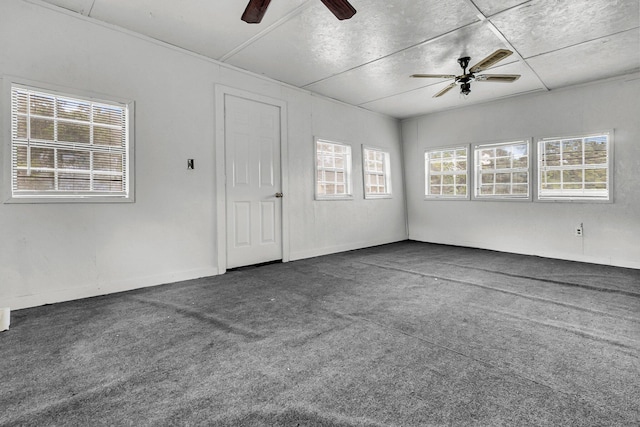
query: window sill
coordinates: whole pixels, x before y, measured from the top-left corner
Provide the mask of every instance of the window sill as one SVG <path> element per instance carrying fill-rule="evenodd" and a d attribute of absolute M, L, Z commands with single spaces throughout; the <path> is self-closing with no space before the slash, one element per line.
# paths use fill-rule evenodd
<path fill-rule="evenodd" d="M 468 201 L 470 200 L 468 196 L 461 197 L 461 196 L 456 197 L 436 196 L 424 196 L 424 201 Z"/>
<path fill-rule="evenodd" d="M 332 197 L 328 196 L 315 196 L 315 200 L 318 201 L 347 201 L 354 200 L 354 197 L 351 195 L 347 196 L 336 196 Z"/>
<path fill-rule="evenodd" d="M 66 203 L 71 204 L 86 203 L 84 204 L 101 203 L 134 203 L 135 199 L 131 195 L 127 197 L 121 196 L 73 196 L 53 195 L 49 196 L 35 195 L 33 196 L 15 196 L 7 198 L 4 202 L 6 204 L 62 204 Z"/>

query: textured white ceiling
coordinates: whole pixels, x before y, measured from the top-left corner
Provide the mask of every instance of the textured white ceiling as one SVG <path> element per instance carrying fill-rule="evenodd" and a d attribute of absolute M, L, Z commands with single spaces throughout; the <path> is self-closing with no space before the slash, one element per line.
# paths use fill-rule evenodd
<path fill-rule="evenodd" d="M 640 0 L 349 0 L 358 12 L 351 20 L 338 21 L 319 0 L 273 0 L 261 24 L 247 24 L 239 19 L 248 0 L 44 0 L 48 3 L 112 24 L 259 74 L 352 104 L 400 118 L 404 118 L 530 92 L 557 88 L 630 73 L 640 70 Z M 408 76 L 415 73 L 462 74 L 456 58 L 470 56 L 472 65 L 498 49 L 510 49 L 515 53 L 492 67 L 487 73 L 522 74 L 521 78 L 513 83 L 473 82 L 470 95 L 464 96 L 455 89 L 438 98 L 431 97 L 450 82 L 439 79 L 413 79 Z"/>

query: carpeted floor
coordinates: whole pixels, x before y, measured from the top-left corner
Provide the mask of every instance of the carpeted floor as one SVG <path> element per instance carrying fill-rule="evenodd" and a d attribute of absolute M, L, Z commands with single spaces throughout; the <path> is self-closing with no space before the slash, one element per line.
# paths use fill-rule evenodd
<path fill-rule="evenodd" d="M 287 263 L 235 270 L 223 275 L 118 294 L 12 312 L 11 330 L 0 334 L 0 425 L 85 425 L 346 426 L 426 426 L 433 425 L 518 426 L 531 425 L 570 426 L 639 425 L 640 413 L 640 271 L 414 242 L 401 243 Z"/>

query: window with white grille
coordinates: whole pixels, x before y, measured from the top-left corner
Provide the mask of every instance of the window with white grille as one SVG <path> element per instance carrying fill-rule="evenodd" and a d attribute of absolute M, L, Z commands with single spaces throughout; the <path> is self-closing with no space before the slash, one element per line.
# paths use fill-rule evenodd
<path fill-rule="evenodd" d="M 131 142 L 129 136 L 129 119 L 131 104 L 103 101 L 64 95 L 55 92 L 14 84 L 11 88 L 11 198 L 16 199 L 62 199 L 66 200 L 111 199 L 124 199 L 129 201 L 132 197 Z"/>
<path fill-rule="evenodd" d="M 391 194 L 390 169 L 390 164 L 389 153 L 379 149 L 363 147 L 363 166 L 364 180 L 365 198 L 380 198 L 389 197 Z"/>
<path fill-rule="evenodd" d="M 352 198 L 351 171 L 351 147 L 345 144 L 318 139 L 316 139 L 316 199 L 331 199 Z"/>
<path fill-rule="evenodd" d="M 479 199 L 530 199 L 530 142 L 526 140 L 512 142 L 477 145 L 474 148 L 475 181 L 474 198 Z"/>
<path fill-rule="evenodd" d="M 607 201 L 611 199 L 611 183 L 612 145 L 610 132 L 591 135 L 574 137 L 542 139 L 538 141 L 538 200 L 596 200 Z"/>
<path fill-rule="evenodd" d="M 468 199 L 468 146 L 462 146 L 444 149 L 428 150 L 425 153 L 425 197 L 430 198 L 457 199 Z"/>

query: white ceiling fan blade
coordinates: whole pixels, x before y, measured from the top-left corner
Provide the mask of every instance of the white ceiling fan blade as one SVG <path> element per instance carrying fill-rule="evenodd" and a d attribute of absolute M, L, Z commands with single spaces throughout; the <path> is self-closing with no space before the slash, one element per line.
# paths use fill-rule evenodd
<path fill-rule="evenodd" d="M 457 77 L 455 75 L 435 74 L 414 74 L 409 77 L 416 78 L 435 78 L 448 79 Z"/>
<path fill-rule="evenodd" d="M 456 83 L 451 83 L 451 84 L 447 86 L 443 89 L 434 95 L 433 94 L 434 99 L 435 97 L 439 97 L 443 95 L 450 90 L 455 87 L 456 87 Z"/>
<path fill-rule="evenodd" d="M 498 49 L 490 55 L 479 62 L 475 65 L 470 68 L 469 71 L 470 73 L 474 73 L 485 70 L 498 62 L 511 55 L 513 52 L 509 50 L 505 49 Z"/>
<path fill-rule="evenodd" d="M 475 76 L 475 80 L 479 82 L 502 82 L 509 83 L 514 81 L 520 78 L 520 75 L 510 74 L 486 74 L 484 75 L 479 75 Z"/>

